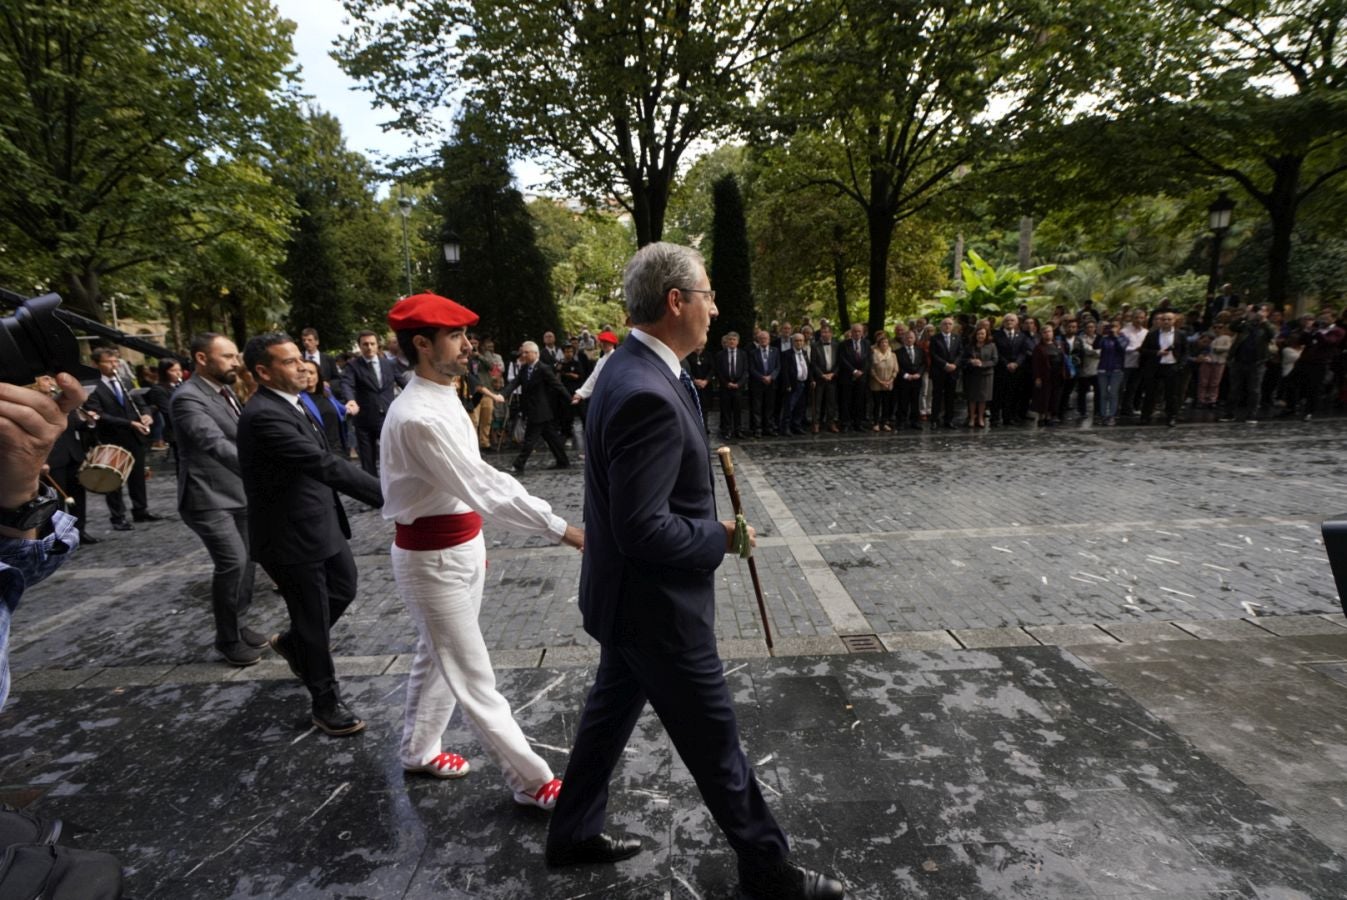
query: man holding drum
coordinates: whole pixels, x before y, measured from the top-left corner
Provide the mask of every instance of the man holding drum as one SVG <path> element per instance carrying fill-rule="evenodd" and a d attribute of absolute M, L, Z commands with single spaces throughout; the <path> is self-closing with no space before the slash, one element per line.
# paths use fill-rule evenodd
<path fill-rule="evenodd" d="M 147 441 L 153 418 L 139 409 L 118 373 L 119 356 L 115 348 L 101 347 L 94 350 L 92 356 L 101 376 L 85 405 L 99 414 L 98 436 L 103 443 L 120 447 L 131 454 L 133 461 L 126 482 L 132 505 L 132 519 L 138 522 L 154 521 L 161 518 L 149 512 L 146 487 L 146 455 Z M 134 527 L 128 522 L 121 487 L 106 494 L 113 530 L 128 531 Z"/>

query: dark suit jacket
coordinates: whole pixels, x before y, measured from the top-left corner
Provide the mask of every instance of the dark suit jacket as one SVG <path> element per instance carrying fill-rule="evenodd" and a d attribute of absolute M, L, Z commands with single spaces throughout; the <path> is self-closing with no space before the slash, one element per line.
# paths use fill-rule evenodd
<path fill-rule="evenodd" d="M 561 344 L 556 344 L 549 348 L 545 345 L 539 344 L 539 360 L 554 369 L 564 358 L 563 348 Z"/>
<path fill-rule="evenodd" d="M 1159 367 L 1159 344 L 1160 330 L 1151 328 L 1143 340 L 1139 349 L 1139 364 L 1143 373 L 1156 371 Z M 1174 365 L 1181 368 L 1185 361 L 1188 347 L 1186 334 L 1175 327 L 1172 348 Z"/>
<path fill-rule="evenodd" d="M 1008 363 L 1015 363 L 1019 366 L 1024 366 L 1029 356 L 1029 349 L 1026 333 L 1018 328 L 1013 337 L 1003 329 L 997 329 L 992 335 L 997 348 L 998 358 L 997 368 L 1006 372 Z"/>
<path fill-rule="evenodd" d="M 338 395 L 344 401 L 355 400 L 359 406 L 359 412 L 355 418 L 355 427 L 367 429 L 380 429 L 387 411 L 393 400 L 398 374 L 397 367 L 380 353 L 372 363 L 361 356 L 354 357 L 348 363 L 341 375 L 341 390 Z M 374 364 L 380 367 L 381 383 L 376 384 L 373 369 Z"/>
<path fill-rule="evenodd" d="M 174 393 L 171 405 L 177 429 L 177 446 L 179 469 L 177 482 L 178 506 L 180 510 L 241 509 L 247 506 L 237 448 L 238 420 L 227 401 L 200 377 L 192 377 L 183 382 Z"/>
<path fill-rule="evenodd" d="M 851 338 L 848 338 L 839 342 L 839 350 L 838 381 L 843 384 L 865 386 L 866 382 L 865 378 L 856 378 L 854 372 L 861 372 L 863 376 L 868 374 L 870 363 L 870 344 L 868 340 L 861 339 L 859 356 Z"/>
<path fill-rule="evenodd" d="M 682 366 L 694 380 L 711 379 L 715 373 L 711 355 L 704 351 L 700 352 L 694 351 L 682 360 Z"/>
<path fill-rule="evenodd" d="M 330 355 L 319 350 L 318 353 L 318 359 L 317 363 L 321 375 L 324 380 L 335 387 L 335 384 L 339 378 L 341 373 L 334 358 Z"/>
<path fill-rule="evenodd" d="M 815 380 L 819 380 L 820 375 L 837 373 L 840 363 L 840 348 L 837 341 L 831 341 L 831 363 L 825 360 L 824 345 L 820 340 L 813 347 L 810 354 L 810 362 Z"/>
<path fill-rule="evenodd" d="M 748 357 L 748 369 L 751 383 L 761 384 L 760 379 L 764 377 L 770 377 L 774 385 L 780 375 L 780 354 L 775 346 L 769 345 L 767 349 L 767 361 L 764 365 L 762 348 L 755 344 L 747 351 Z"/>
<path fill-rule="evenodd" d="M 912 348 L 914 360 L 908 360 L 908 347 L 900 346 L 894 349 L 899 365 L 899 385 L 903 384 L 901 376 L 909 374 L 924 374 L 926 368 L 925 355 L 921 347 L 914 344 Z"/>
<path fill-rule="evenodd" d="M 148 441 L 148 437 L 141 434 L 132 427 L 132 422 L 139 421 L 141 411 L 132 398 L 130 389 L 123 385 L 124 404 L 118 403 L 115 393 L 100 378 L 85 402 L 85 407 L 99 413 L 97 435 L 100 442 L 113 444 L 133 451 Z"/>
<path fill-rule="evenodd" d="M 801 350 L 805 355 L 804 367 L 805 373 L 803 378 L 798 377 L 798 368 L 796 364 L 795 352 L 793 348 L 789 353 L 783 354 L 780 363 L 780 380 L 787 389 L 792 389 L 800 384 L 807 384 L 811 379 L 809 355 L 807 350 Z"/>
<path fill-rule="evenodd" d="M 57 439 L 48 455 L 47 462 L 53 469 L 82 464 L 92 443 L 94 425 L 82 419 L 78 411 L 72 409 L 67 418 L 67 428 Z"/>
<path fill-rule="evenodd" d="M 520 391 L 520 407 L 529 422 L 541 423 L 555 419 L 554 403 L 569 404 L 572 396 L 561 384 L 555 371 L 549 366 L 539 363 L 532 366 L 532 374 L 524 381 L 525 367 L 520 367 L 518 376 L 506 385 L 501 393 L 508 398 L 517 387 Z"/>
<path fill-rule="evenodd" d="M 602 643 L 623 643 L 673 649 L 714 645 L 715 571 L 725 557 L 726 533 L 717 519 L 709 451 L 701 420 L 690 396 L 665 364 L 636 338 L 630 336 L 609 361 L 592 397 L 586 422 L 585 533 L 579 599 L 585 630 Z"/>
<path fill-rule="evenodd" d="M 723 348 L 715 354 L 715 364 L 716 376 L 722 390 L 728 390 L 727 384 L 734 383 L 738 385 L 738 390 L 745 390 L 747 383 L 747 357 L 743 348 L 739 347 L 736 352 L 738 367 L 736 372 L 732 375 L 729 370 L 729 349 Z"/>
<path fill-rule="evenodd" d="M 937 333 L 930 338 L 930 351 L 932 359 L 932 374 L 954 375 L 953 371 L 948 374 L 943 367 L 948 363 L 953 363 L 957 366 L 960 362 L 963 354 L 963 343 L 959 335 L 951 333 L 951 340 L 950 349 L 947 350 L 945 337 L 944 333 Z"/>
<path fill-rule="evenodd" d="M 351 533 L 338 491 L 374 507 L 383 506 L 379 480 L 329 451 L 324 437 L 296 407 L 263 386 L 250 398 L 238 423 L 238 456 L 249 513 L 250 546 L 256 562 L 282 565 L 319 562 L 340 552 Z"/>

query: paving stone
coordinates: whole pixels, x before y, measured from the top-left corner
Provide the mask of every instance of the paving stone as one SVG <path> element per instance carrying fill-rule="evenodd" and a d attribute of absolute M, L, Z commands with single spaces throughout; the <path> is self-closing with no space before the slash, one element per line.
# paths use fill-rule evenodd
<path fill-rule="evenodd" d="M 770 654 L 764 641 L 760 639 L 748 639 L 729 638 L 717 640 L 718 654 L 724 659 L 767 658 Z"/>
<path fill-rule="evenodd" d="M 1195 640 L 1194 636 L 1180 629 L 1170 622 L 1105 622 L 1098 626 L 1120 641 L 1126 643 L 1144 643 L 1189 640 Z"/>
<path fill-rule="evenodd" d="M 1024 630 L 1041 643 L 1056 646 L 1069 646 L 1086 644 L 1113 643 L 1118 642 L 1112 636 L 1093 625 L 1044 625 L 1042 626 L 1027 626 Z"/>
<path fill-rule="evenodd" d="M 600 657 L 600 652 L 598 646 L 564 646 L 546 648 L 542 656 L 542 664 L 547 666 L 586 665 L 597 663 Z"/>
<path fill-rule="evenodd" d="M 961 645 L 946 630 L 904 632 L 880 634 L 878 637 L 889 651 L 918 650 L 956 649 Z"/>
<path fill-rule="evenodd" d="M 950 631 L 965 648 L 972 649 L 1024 646 L 1038 646 L 1039 642 L 1023 630 L 1016 628 L 985 628 L 981 629 L 954 629 Z"/>
<path fill-rule="evenodd" d="M 847 654 L 848 650 L 839 637 L 835 636 L 820 636 L 818 637 L 788 637 L 774 638 L 774 655 L 778 657 Z"/>
<path fill-rule="evenodd" d="M 334 662 L 338 678 L 344 678 L 359 675 L 376 675 L 383 674 L 394 660 L 394 655 L 375 656 L 335 657 Z"/>
<path fill-rule="evenodd" d="M 103 670 L 99 668 L 67 669 L 47 669 L 32 671 L 25 673 L 11 684 L 11 691 L 29 691 L 64 690 L 76 687 L 99 675 Z"/>
<path fill-rule="evenodd" d="M 1315 635 L 1320 634 L 1341 635 L 1344 629 L 1336 624 L 1318 616 L 1265 616 L 1254 620 L 1257 626 L 1279 636 Z"/>
<path fill-rule="evenodd" d="M 120 687 L 155 684 L 161 680 L 176 667 L 169 665 L 158 666 L 133 666 L 106 668 L 80 686 L 94 688 Z"/>
<path fill-rule="evenodd" d="M 1235 619 L 1231 620 L 1202 620 L 1178 621 L 1171 624 L 1202 640 L 1244 640 L 1273 637 L 1268 632 L 1247 619 Z"/>
<path fill-rule="evenodd" d="M 268 657 L 251 666 L 237 669 L 237 673 L 230 681 L 253 681 L 296 680 L 296 676 L 291 671 L 288 665 L 284 660 Z"/>
<path fill-rule="evenodd" d="M 541 648 L 531 650 L 506 650 L 492 651 L 491 658 L 494 667 L 501 669 L 514 668 L 537 668 L 541 663 L 545 654 Z M 408 666 L 410 666 L 411 657 L 407 656 Z"/>

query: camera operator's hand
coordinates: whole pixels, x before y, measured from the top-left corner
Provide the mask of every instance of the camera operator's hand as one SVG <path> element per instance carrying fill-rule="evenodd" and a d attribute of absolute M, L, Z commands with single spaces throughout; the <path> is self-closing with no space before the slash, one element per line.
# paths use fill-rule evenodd
<path fill-rule="evenodd" d="M 78 380 L 69 374 L 61 373 L 56 380 L 63 393 L 57 400 L 29 388 L 0 382 L 0 508 L 16 508 L 37 496 L 40 474 L 53 445 L 67 427 L 69 412 L 84 402 L 85 393 Z"/>

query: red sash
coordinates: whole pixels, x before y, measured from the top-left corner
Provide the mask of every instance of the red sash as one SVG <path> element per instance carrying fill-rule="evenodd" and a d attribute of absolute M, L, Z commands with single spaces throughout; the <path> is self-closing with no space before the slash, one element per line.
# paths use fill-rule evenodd
<path fill-rule="evenodd" d="M 481 532 L 482 518 L 478 513 L 472 511 L 460 514 L 449 514 L 419 518 L 409 525 L 396 523 L 395 546 L 407 550 L 420 551 L 441 550 L 463 544 L 475 538 Z"/>

